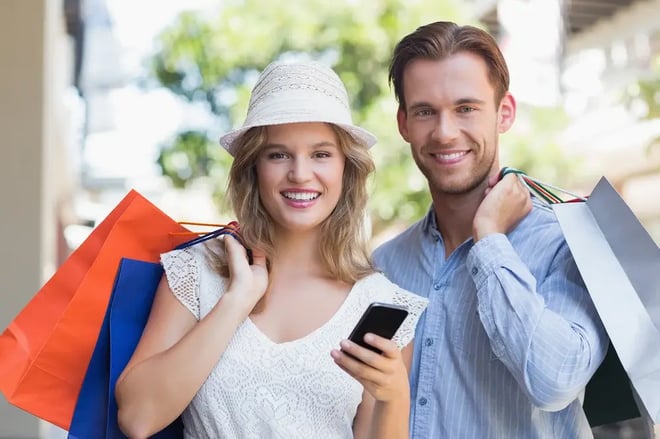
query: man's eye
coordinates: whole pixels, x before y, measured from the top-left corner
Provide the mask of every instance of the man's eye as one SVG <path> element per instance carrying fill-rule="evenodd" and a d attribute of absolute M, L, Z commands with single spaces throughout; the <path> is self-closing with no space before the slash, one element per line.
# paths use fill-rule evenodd
<path fill-rule="evenodd" d="M 415 114 L 417 115 L 415 116 L 426 117 L 432 115 L 432 110 L 428 109 L 424 109 L 422 110 L 418 110 Z"/>
<path fill-rule="evenodd" d="M 459 107 L 458 112 L 461 113 L 469 113 L 474 111 L 475 109 L 474 107 L 464 106 L 463 107 Z"/>

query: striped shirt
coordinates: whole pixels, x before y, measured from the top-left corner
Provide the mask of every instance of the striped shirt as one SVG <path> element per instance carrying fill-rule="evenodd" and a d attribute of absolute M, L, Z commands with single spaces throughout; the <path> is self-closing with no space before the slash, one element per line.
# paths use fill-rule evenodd
<path fill-rule="evenodd" d="M 509 233 L 488 235 L 475 244 L 469 238 L 446 259 L 442 236 L 437 229 L 433 207 L 425 217 L 392 240 L 380 246 L 374 253 L 375 263 L 394 283 L 431 300 L 417 328 L 411 375 L 411 435 L 413 439 L 559 438 L 564 439 L 593 437 L 580 402 L 586 384 L 604 358 L 608 345 L 608 338 L 587 292 L 553 213 L 535 201 L 533 210 Z"/>

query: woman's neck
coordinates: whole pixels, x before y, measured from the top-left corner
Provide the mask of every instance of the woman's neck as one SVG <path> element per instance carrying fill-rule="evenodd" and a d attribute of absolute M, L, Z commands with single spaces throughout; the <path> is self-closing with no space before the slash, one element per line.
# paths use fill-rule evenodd
<path fill-rule="evenodd" d="M 275 276 L 294 274 L 298 276 L 319 276 L 323 277 L 327 276 L 327 271 L 323 265 L 320 250 L 320 235 L 317 231 L 313 233 L 281 233 L 276 236 L 274 240 L 274 254 L 271 263 L 271 273 Z"/>

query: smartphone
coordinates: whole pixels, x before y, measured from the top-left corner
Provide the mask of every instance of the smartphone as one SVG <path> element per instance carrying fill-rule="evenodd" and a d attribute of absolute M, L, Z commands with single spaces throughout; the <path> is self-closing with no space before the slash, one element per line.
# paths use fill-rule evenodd
<path fill-rule="evenodd" d="M 385 303 L 375 302 L 370 304 L 347 339 L 378 354 L 382 353 L 380 350 L 368 344 L 364 340 L 365 333 L 372 333 L 380 336 L 384 338 L 391 339 L 404 321 L 408 314 L 407 309 L 401 306 Z"/>

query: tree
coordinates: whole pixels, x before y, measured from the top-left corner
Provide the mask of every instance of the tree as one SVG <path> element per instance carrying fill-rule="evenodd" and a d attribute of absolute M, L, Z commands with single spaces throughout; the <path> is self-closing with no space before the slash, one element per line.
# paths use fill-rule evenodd
<path fill-rule="evenodd" d="M 324 60 L 334 68 L 345 83 L 352 101 L 354 121 L 378 135 L 379 142 L 372 151 L 377 168 L 373 181 L 369 205 L 373 234 L 393 224 L 407 224 L 423 215 L 430 204 L 426 181 L 413 162 L 409 149 L 398 134 L 395 121 L 397 105 L 387 82 L 387 72 L 393 47 L 400 38 L 421 24 L 436 20 L 452 20 L 463 23 L 470 22 L 458 7 L 459 1 L 347 0 L 290 0 L 286 2 L 266 2 L 262 0 L 229 0 L 224 2 L 217 16 L 204 16 L 198 13 L 184 13 L 158 37 L 158 50 L 151 59 L 153 76 L 159 84 L 192 103 L 204 106 L 215 119 L 213 126 L 187 128 L 162 148 L 158 163 L 176 187 L 184 187 L 194 180 L 210 177 L 218 203 L 222 203 L 231 158 L 217 144 L 218 137 L 244 119 L 251 88 L 259 72 L 274 59 L 301 57 Z M 550 160 L 542 155 L 551 152 L 551 164 L 556 164 L 558 150 L 539 141 L 547 136 L 514 136 L 515 152 L 508 164 L 526 170 L 544 169 L 536 165 Z M 535 141 L 531 154 L 521 146 Z M 544 122 L 532 117 L 534 123 L 545 127 Z"/>
<path fill-rule="evenodd" d="M 217 144 L 217 138 L 244 118 L 251 88 L 259 72 L 272 60 L 297 57 L 319 59 L 331 64 L 345 83 L 352 101 L 354 120 L 376 134 L 380 140 L 372 152 L 378 168 L 372 183 L 370 206 L 374 233 L 378 231 L 396 219 L 406 223 L 422 215 L 430 203 L 424 180 L 412 161 L 407 147 L 396 132 L 395 118 L 396 104 L 387 82 L 387 70 L 393 46 L 403 35 L 422 23 L 437 19 L 460 20 L 460 12 L 453 2 L 383 0 L 365 1 L 290 0 L 286 2 L 266 2 L 259 0 L 225 1 L 217 16 L 211 17 L 189 12 L 182 15 L 158 37 L 158 49 L 151 60 L 153 76 L 159 84 L 190 102 L 204 105 L 218 122 L 212 127 L 193 127 L 177 134 L 167 145 L 163 145 L 158 162 L 164 174 L 169 177 L 176 187 L 183 187 L 198 178 L 213 176 L 214 192 L 218 201 L 222 201 L 230 158 Z"/>
<path fill-rule="evenodd" d="M 654 61 L 648 74 L 642 77 L 628 87 L 624 93 L 624 101 L 627 105 L 630 111 L 639 116 L 643 120 L 655 120 L 660 119 L 660 56 L 657 56 Z M 653 150 L 660 149 L 660 135 L 649 143 L 647 151 L 649 155 L 653 154 Z"/>

